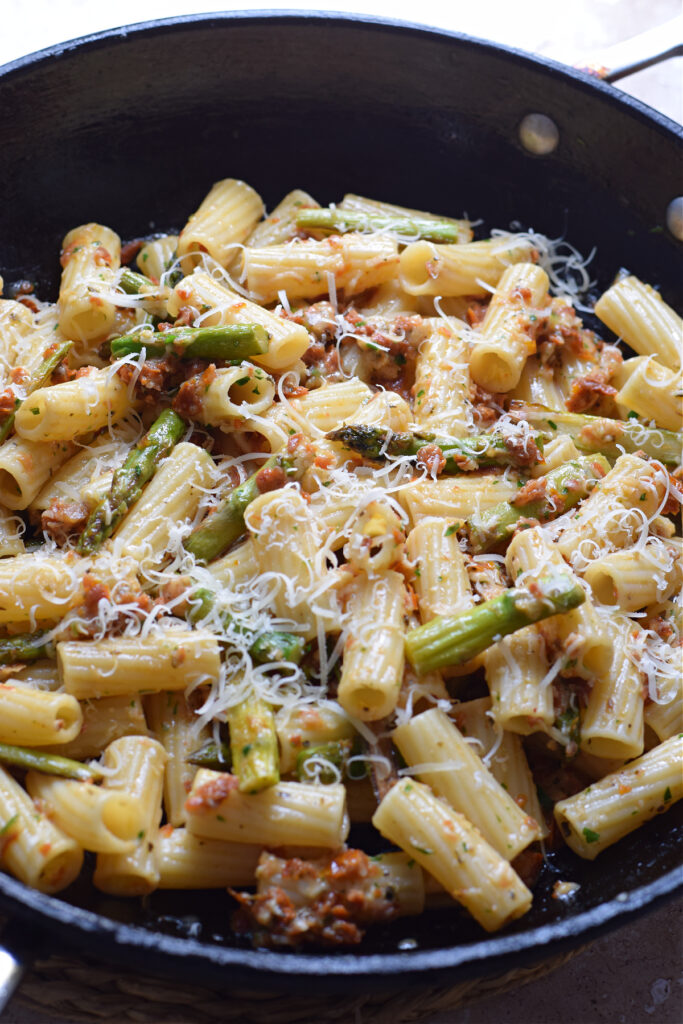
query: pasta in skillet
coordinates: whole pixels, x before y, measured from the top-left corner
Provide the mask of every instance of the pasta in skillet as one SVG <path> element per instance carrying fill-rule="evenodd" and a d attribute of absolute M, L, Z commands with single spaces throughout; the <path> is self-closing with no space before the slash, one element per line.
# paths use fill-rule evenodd
<path fill-rule="evenodd" d="M 328 209 L 297 189 L 265 217 L 262 198 L 245 182 L 227 178 L 215 184 L 181 232 L 127 244 L 107 225 L 84 223 L 64 236 L 59 301 L 42 303 L 25 282 L 8 286 L 0 305 L 0 857 L 4 869 L 46 893 L 64 890 L 92 859 L 94 887 L 120 897 L 143 896 L 157 889 L 228 889 L 237 930 L 266 945 L 355 944 L 374 923 L 420 913 L 436 898 L 493 932 L 527 912 L 546 846 L 564 842 L 588 860 L 682 797 L 681 541 L 673 521 L 682 500 L 681 318 L 635 276 L 621 277 L 597 302 L 594 313 L 637 353 L 632 359 L 585 327 L 577 314 L 583 289 L 558 276 L 558 245 L 535 233 L 496 232 L 475 242 L 470 223 L 349 194 Z"/>

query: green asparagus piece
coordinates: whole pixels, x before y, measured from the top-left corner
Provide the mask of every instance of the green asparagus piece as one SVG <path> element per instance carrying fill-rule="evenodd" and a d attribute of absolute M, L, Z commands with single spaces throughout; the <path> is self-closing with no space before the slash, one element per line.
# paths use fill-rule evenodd
<path fill-rule="evenodd" d="M 172 328 L 163 332 L 139 331 L 113 339 L 110 343 L 111 355 L 117 359 L 130 354 L 137 354 L 144 348 L 148 357 L 162 356 L 170 352 L 183 359 L 204 358 L 222 360 L 237 360 L 267 352 L 269 345 L 269 333 L 260 325 L 234 324 L 236 325 L 193 328 Z"/>
<path fill-rule="evenodd" d="M 598 452 L 613 460 L 624 451 L 631 453 L 641 451 L 650 457 L 668 464 L 679 464 L 683 456 L 683 433 L 676 432 L 646 425 L 634 418 L 623 421 L 581 414 L 549 410 L 543 407 L 515 402 L 511 408 L 512 412 L 547 434 L 561 433 L 570 435 L 578 449 L 585 452 Z"/>
<path fill-rule="evenodd" d="M 298 781 L 303 782 L 315 781 L 325 785 L 333 784 L 339 782 L 353 743 L 349 740 L 338 740 L 304 749 L 297 756 L 295 771 Z M 310 766 L 310 771 L 306 771 L 306 765 L 314 758 L 320 758 L 338 768 L 339 774 L 335 773 L 332 769 L 321 764 L 316 766 L 314 761 Z"/>
<path fill-rule="evenodd" d="M 299 664 L 303 656 L 305 642 L 303 638 L 291 633 L 280 631 L 269 631 L 255 636 L 253 631 L 241 625 L 227 612 L 223 612 L 220 617 L 225 629 L 233 628 L 239 633 L 254 638 L 250 646 L 249 651 L 254 660 L 260 663 L 287 661 Z M 210 614 L 216 599 L 216 594 L 207 588 L 198 588 L 193 590 L 189 600 L 192 606 L 187 616 L 188 620 L 194 624 L 200 621 Z"/>
<path fill-rule="evenodd" d="M 109 493 L 95 507 L 91 513 L 79 542 L 78 549 L 81 554 L 92 554 L 111 535 L 130 508 L 139 498 L 145 485 L 155 473 L 160 462 L 167 456 L 186 431 L 186 423 L 173 410 L 167 409 L 160 414 L 144 437 L 133 448 L 124 463 L 114 474 Z"/>
<path fill-rule="evenodd" d="M 266 461 L 261 469 L 231 491 L 227 497 L 216 509 L 185 541 L 185 547 L 198 561 L 209 562 L 220 555 L 236 540 L 245 532 L 244 515 L 249 504 L 261 493 L 257 481 L 264 470 L 280 469 L 287 480 L 299 479 L 305 468 L 287 455 L 277 454 Z"/>
<path fill-rule="evenodd" d="M 232 758 L 230 744 L 221 740 L 218 744 L 212 740 L 208 740 L 199 748 L 188 756 L 187 760 L 190 764 L 218 771 L 230 771 L 232 764 Z"/>
<path fill-rule="evenodd" d="M 143 293 L 149 290 L 156 292 L 156 288 L 153 282 L 147 277 L 134 271 L 127 267 L 124 267 L 121 272 L 119 282 L 120 288 L 127 294 L 138 294 Z"/>
<path fill-rule="evenodd" d="M 414 217 L 394 217 L 386 215 L 340 209 L 322 208 L 300 210 L 296 218 L 297 227 L 307 229 L 316 229 L 336 233 L 352 231 L 384 231 L 389 230 L 403 236 L 408 236 L 413 240 L 424 239 L 438 243 L 456 243 L 468 240 L 469 231 L 466 236 L 459 224 L 448 221 L 435 221 Z"/>
<path fill-rule="evenodd" d="M 35 373 L 28 383 L 25 393 L 28 395 L 49 383 L 52 374 L 57 367 L 66 357 L 73 346 L 72 340 L 58 343 L 48 349 Z M 14 410 L 8 414 L 0 424 L 0 444 L 8 437 L 14 425 L 16 411 L 22 403 L 17 397 Z"/>
<path fill-rule="evenodd" d="M 0 762 L 9 764 L 23 768 L 82 781 L 88 781 L 101 777 L 101 773 L 96 766 L 92 766 L 61 756 L 36 749 L 26 748 L 0 743 Z"/>
<path fill-rule="evenodd" d="M 407 657 L 419 674 L 466 662 L 506 635 L 524 627 L 556 614 L 566 612 L 582 604 L 585 599 L 583 588 L 567 573 L 553 569 L 532 584 L 532 588 L 509 588 L 496 597 L 454 616 L 439 617 L 408 632 L 405 642 Z"/>
<path fill-rule="evenodd" d="M 426 445 L 434 445 L 440 449 L 446 461 L 444 473 L 456 473 L 477 469 L 481 467 L 502 465 L 523 466 L 533 465 L 540 461 L 543 438 L 538 434 L 529 436 L 523 445 L 519 443 L 513 444 L 500 434 L 492 433 L 460 438 L 443 438 L 428 432 L 408 433 L 390 433 L 385 428 L 362 425 L 348 425 L 326 434 L 327 439 L 341 443 L 369 459 L 380 460 L 388 456 L 417 456 Z"/>
<path fill-rule="evenodd" d="M 525 499 L 524 488 L 512 502 L 504 501 L 482 513 L 475 514 L 467 520 L 464 529 L 473 553 L 482 553 L 509 539 L 522 519 L 528 519 L 546 522 L 559 516 L 588 496 L 596 482 L 610 470 L 610 464 L 604 456 L 598 454 L 572 460 L 554 469 L 534 482 L 546 487 L 542 493 Z"/>
<path fill-rule="evenodd" d="M 44 639 L 47 635 L 47 631 L 38 631 L 33 633 L 24 633 L 0 638 L 0 665 L 6 665 L 18 662 L 30 662 L 40 658 L 54 656 L 54 646 L 51 642 Z"/>
<path fill-rule="evenodd" d="M 234 775 L 238 776 L 240 792 L 252 794 L 274 785 L 279 781 L 279 749 L 273 713 L 269 706 L 257 697 L 252 697 L 245 700 L 229 712 L 230 742 Z"/>

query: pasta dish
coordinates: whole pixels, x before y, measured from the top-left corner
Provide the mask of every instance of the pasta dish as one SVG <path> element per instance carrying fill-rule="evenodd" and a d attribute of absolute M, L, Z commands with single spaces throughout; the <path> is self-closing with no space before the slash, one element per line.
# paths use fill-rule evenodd
<path fill-rule="evenodd" d="M 58 301 L 43 302 L 28 282 L 5 281 L 0 315 L 0 861 L 4 870 L 45 893 L 60 892 L 86 871 L 97 889 L 119 897 L 141 897 L 157 889 L 218 889 L 237 932 L 265 946 L 358 944 L 369 927 L 440 903 L 494 932 L 526 913 L 546 851 L 563 844 L 589 860 L 680 799 L 683 792 L 681 537 L 676 524 L 683 498 L 681 350 L 683 321 L 650 285 L 626 271 L 592 304 L 587 267 L 571 247 L 532 232 L 497 231 L 475 241 L 472 223 L 352 195 L 325 209 L 301 189 L 289 193 L 269 215 L 249 184 L 227 178 L 215 185 L 180 232 L 123 243 L 112 227 L 86 222 L 64 236 Z M 598 318 L 604 339 L 583 323 L 582 312 Z M 571 899 L 570 879 L 555 894 Z"/>

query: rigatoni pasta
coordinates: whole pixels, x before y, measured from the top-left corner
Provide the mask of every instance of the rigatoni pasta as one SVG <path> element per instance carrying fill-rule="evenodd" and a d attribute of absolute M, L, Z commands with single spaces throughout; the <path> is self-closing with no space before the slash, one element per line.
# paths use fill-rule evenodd
<path fill-rule="evenodd" d="M 93 885 L 114 898 L 136 898 L 160 890 L 210 890 L 237 930 L 273 947 L 357 943 L 373 925 L 423 911 L 434 897 L 452 914 L 457 902 L 488 932 L 527 912 L 537 874 L 559 831 L 576 855 L 589 858 L 681 798 L 681 541 L 674 516 L 681 503 L 680 317 L 634 275 L 608 289 L 594 309 L 638 354 L 632 359 L 585 327 L 577 313 L 589 303 L 556 243 L 533 232 L 475 234 L 469 221 L 353 195 L 326 209 L 300 188 L 288 193 L 265 219 L 260 195 L 245 181 L 220 180 L 180 230 L 123 246 L 113 229 L 90 222 L 66 234 L 59 301 L 46 303 L 12 287 L 0 302 L 0 795 L 0 863 L 17 878 L 50 893 L 78 877 L 85 850 L 97 855 Z"/>

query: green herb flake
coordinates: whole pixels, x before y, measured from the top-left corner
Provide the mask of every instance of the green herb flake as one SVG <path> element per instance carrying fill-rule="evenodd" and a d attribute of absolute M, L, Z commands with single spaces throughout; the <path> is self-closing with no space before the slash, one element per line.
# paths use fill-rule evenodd
<path fill-rule="evenodd" d="M 456 524 L 451 524 L 450 527 L 449 525 L 445 531 L 444 537 L 448 537 L 452 535 L 456 532 L 457 527 Z"/>
<path fill-rule="evenodd" d="M 582 831 L 583 831 L 583 835 L 587 843 L 590 844 L 596 842 L 600 840 L 600 834 L 594 831 L 587 827 L 584 827 Z"/>
<path fill-rule="evenodd" d="M 668 785 L 664 793 L 664 802 L 669 802 L 672 798 L 672 794 L 669 786 L 668 788 Z"/>
<path fill-rule="evenodd" d="M 557 425 L 554 421 L 550 420 L 547 420 L 548 424 L 552 430 L 558 430 Z"/>
<path fill-rule="evenodd" d="M 0 836 L 5 836 L 10 831 L 12 827 L 17 821 L 19 817 L 18 813 L 10 818 L 0 830 Z"/>

